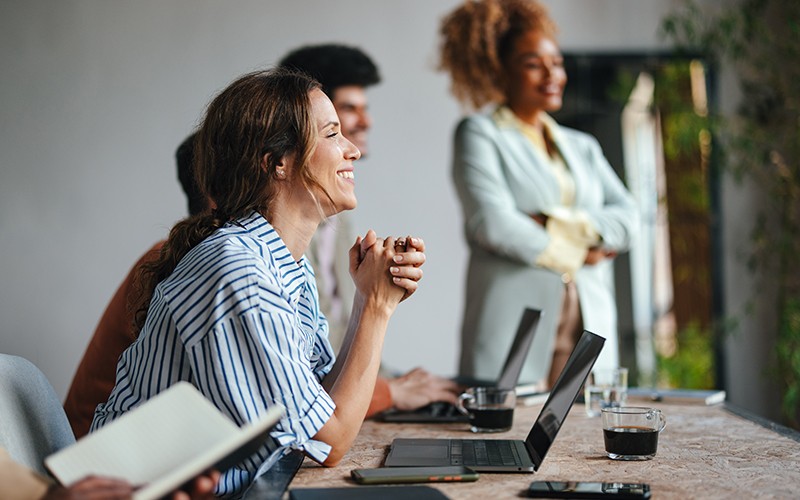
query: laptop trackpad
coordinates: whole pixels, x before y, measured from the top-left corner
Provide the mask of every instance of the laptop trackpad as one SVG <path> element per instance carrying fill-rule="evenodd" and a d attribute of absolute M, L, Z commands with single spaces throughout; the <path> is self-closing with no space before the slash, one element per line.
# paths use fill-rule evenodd
<path fill-rule="evenodd" d="M 431 440 L 419 439 L 396 439 L 385 462 L 385 466 L 404 466 L 449 465 L 449 441 L 432 439 Z"/>

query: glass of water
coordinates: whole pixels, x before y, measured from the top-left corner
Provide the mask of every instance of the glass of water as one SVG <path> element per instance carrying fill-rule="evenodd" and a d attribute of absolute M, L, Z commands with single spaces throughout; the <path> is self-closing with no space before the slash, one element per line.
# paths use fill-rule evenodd
<path fill-rule="evenodd" d="M 594 369 L 587 379 L 585 386 L 585 391 L 584 395 L 586 412 L 588 416 L 593 417 L 600 416 L 602 408 L 617 407 L 624 406 L 627 398 L 628 378 L 628 368 L 619 367 L 612 369 Z"/>

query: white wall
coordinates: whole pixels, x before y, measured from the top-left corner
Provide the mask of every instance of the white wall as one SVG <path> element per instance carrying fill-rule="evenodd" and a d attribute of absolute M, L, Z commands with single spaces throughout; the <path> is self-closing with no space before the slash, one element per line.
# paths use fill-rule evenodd
<path fill-rule="evenodd" d="M 286 51 L 301 44 L 334 41 L 362 46 L 378 61 L 385 82 L 369 91 L 375 124 L 370 158 L 357 165 L 358 208 L 355 213 L 356 230 L 376 229 L 382 234 L 414 233 L 424 237 L 429 248 L 423 289 L 397 312 L 386 343 L 385 363 L 402 370 L 419 365 L 447 375 L 455 372 L 466 249 L 460 231 L 460 214 L 449 178 L 450 135 L 461 112 L 448 93 L 446 76 L 435 71 L 437 23 L 458 0 L 359 1 L 165 0 L 112 1 L 102 0 L 4 0 L 0 5 L 0 347 L 0 351 L 28 357 L 43 370 L 62 397 L 105 304 L 133 261 L 185 213 L 185 203 L 175 176 L 174 150 L 196 123 L 210 97 L 240 73 L 275 63 Z M 646 50 L 663 46 L 657 35 L 659 20 L 676 2 L 631 0 L 548 0 L 560 28 L 564 50 Z"/>

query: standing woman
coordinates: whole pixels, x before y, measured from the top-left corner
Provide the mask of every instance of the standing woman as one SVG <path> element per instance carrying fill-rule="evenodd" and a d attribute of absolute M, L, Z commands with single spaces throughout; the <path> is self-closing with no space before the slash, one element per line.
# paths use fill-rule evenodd
<path fill-rule="evenodd" d="M 134 305 L 139 337 L 121 356 L 117 369 L 117 380 L 108 402 L 97 408 L 91 430 L 99 428 L 180 380 L 191 382 L 224 413 L 240 425 L 256 420 L 277 403 L 288 411 L 262 450 L 239 466 L 224 472 L 216 492 L 220 496 L 240 494 L 260 470 L 267 470 L 288 447 L 303 449 L 311 458 L 325 465 L 335 465 L 349 449 L 359 430 L 372 395 L 388 321 L 400 301 L 416 290 L 424 257 L 422 240 L 411 238 L 409 251 L 395 238 L 378 239 L 371 230 L 350 249 L 350 271 L 357 289 L 350 325 L 339 358 L 334 361 L 324 316 L 320 312 L 314 274 L 304 255 L 310 239 L 325 217 L 356 207 L 353 162 L 361 156 L 357 148 L 341 134 L 339 120 L 330 100 L 311 78 L 285 69 L 245 74 L 212 100 L 197 136 L 195 173 L 198 186 L 216 206 L 211 212 L 188 217 L 174 226 L 158 260 L 145 268 L 141 277 L 142 295 Z"/>
<path fill-rule="evenodd" d="M 465 234 L 470 250 L 460 364 L 461 375 L 491 379 L 499 373 L 524 307 L 536 307 L 544 312 L 521 380 L 540 383 L 549 387 L 555 381 L 583 327 L 608 338 L 597 366 L 617 366 L 618 352 L 612 261 L 617 252 L 628 249 L 636 217 L 634 202 L 602 154 L 599 144 L 590 135 L 558 125 L 547 113 L 560 109 L 567 79 L 560 50 L 555 39 L 556 27 L 544 6 L 533 0 L 468 0 L 444 19 L 441 26 L 441 68 L 450 73 L 453 95 L 463 103 L 478 109 L 491 104 L 487 113 L 474 114 L 462 120 L 456 128 L 452 175 L 462 207 Z"/>

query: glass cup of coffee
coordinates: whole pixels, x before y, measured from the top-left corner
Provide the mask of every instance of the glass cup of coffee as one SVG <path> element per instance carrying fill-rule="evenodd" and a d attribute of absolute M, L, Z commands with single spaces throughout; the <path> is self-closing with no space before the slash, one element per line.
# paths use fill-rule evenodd
<path fill-rule="evenodd" d="M 457 406 L 460 411 L 469 416 L 470 428 L 471 432 L 503 432 L 511 429 L 513 422 L 513 415 L 516 402 L 515 389 L 502 389 L 494 387 L 473 387 L 466 390 L 458 399 Z"/>
<path fill-rule="evenodd" d="M 609 369 L 595 369 L 588 377 L 584 387 L 584 395 L 585 407 L 587 415 L 591 417 L 595 417 L 600 415 L 603 408 L 624 406 L 627 400 L 628 378 L 628 369 L 623 367 Z"/>
<path fill-rule="evenodd" d="M 606 452 L 609 458 L 616 460 L 650 460 L 656 455 L 659 433 L 666 427 L 666 419 L 660 410 L 646 407 L 609 407 L 602 409 L 602 422 Z"/>

